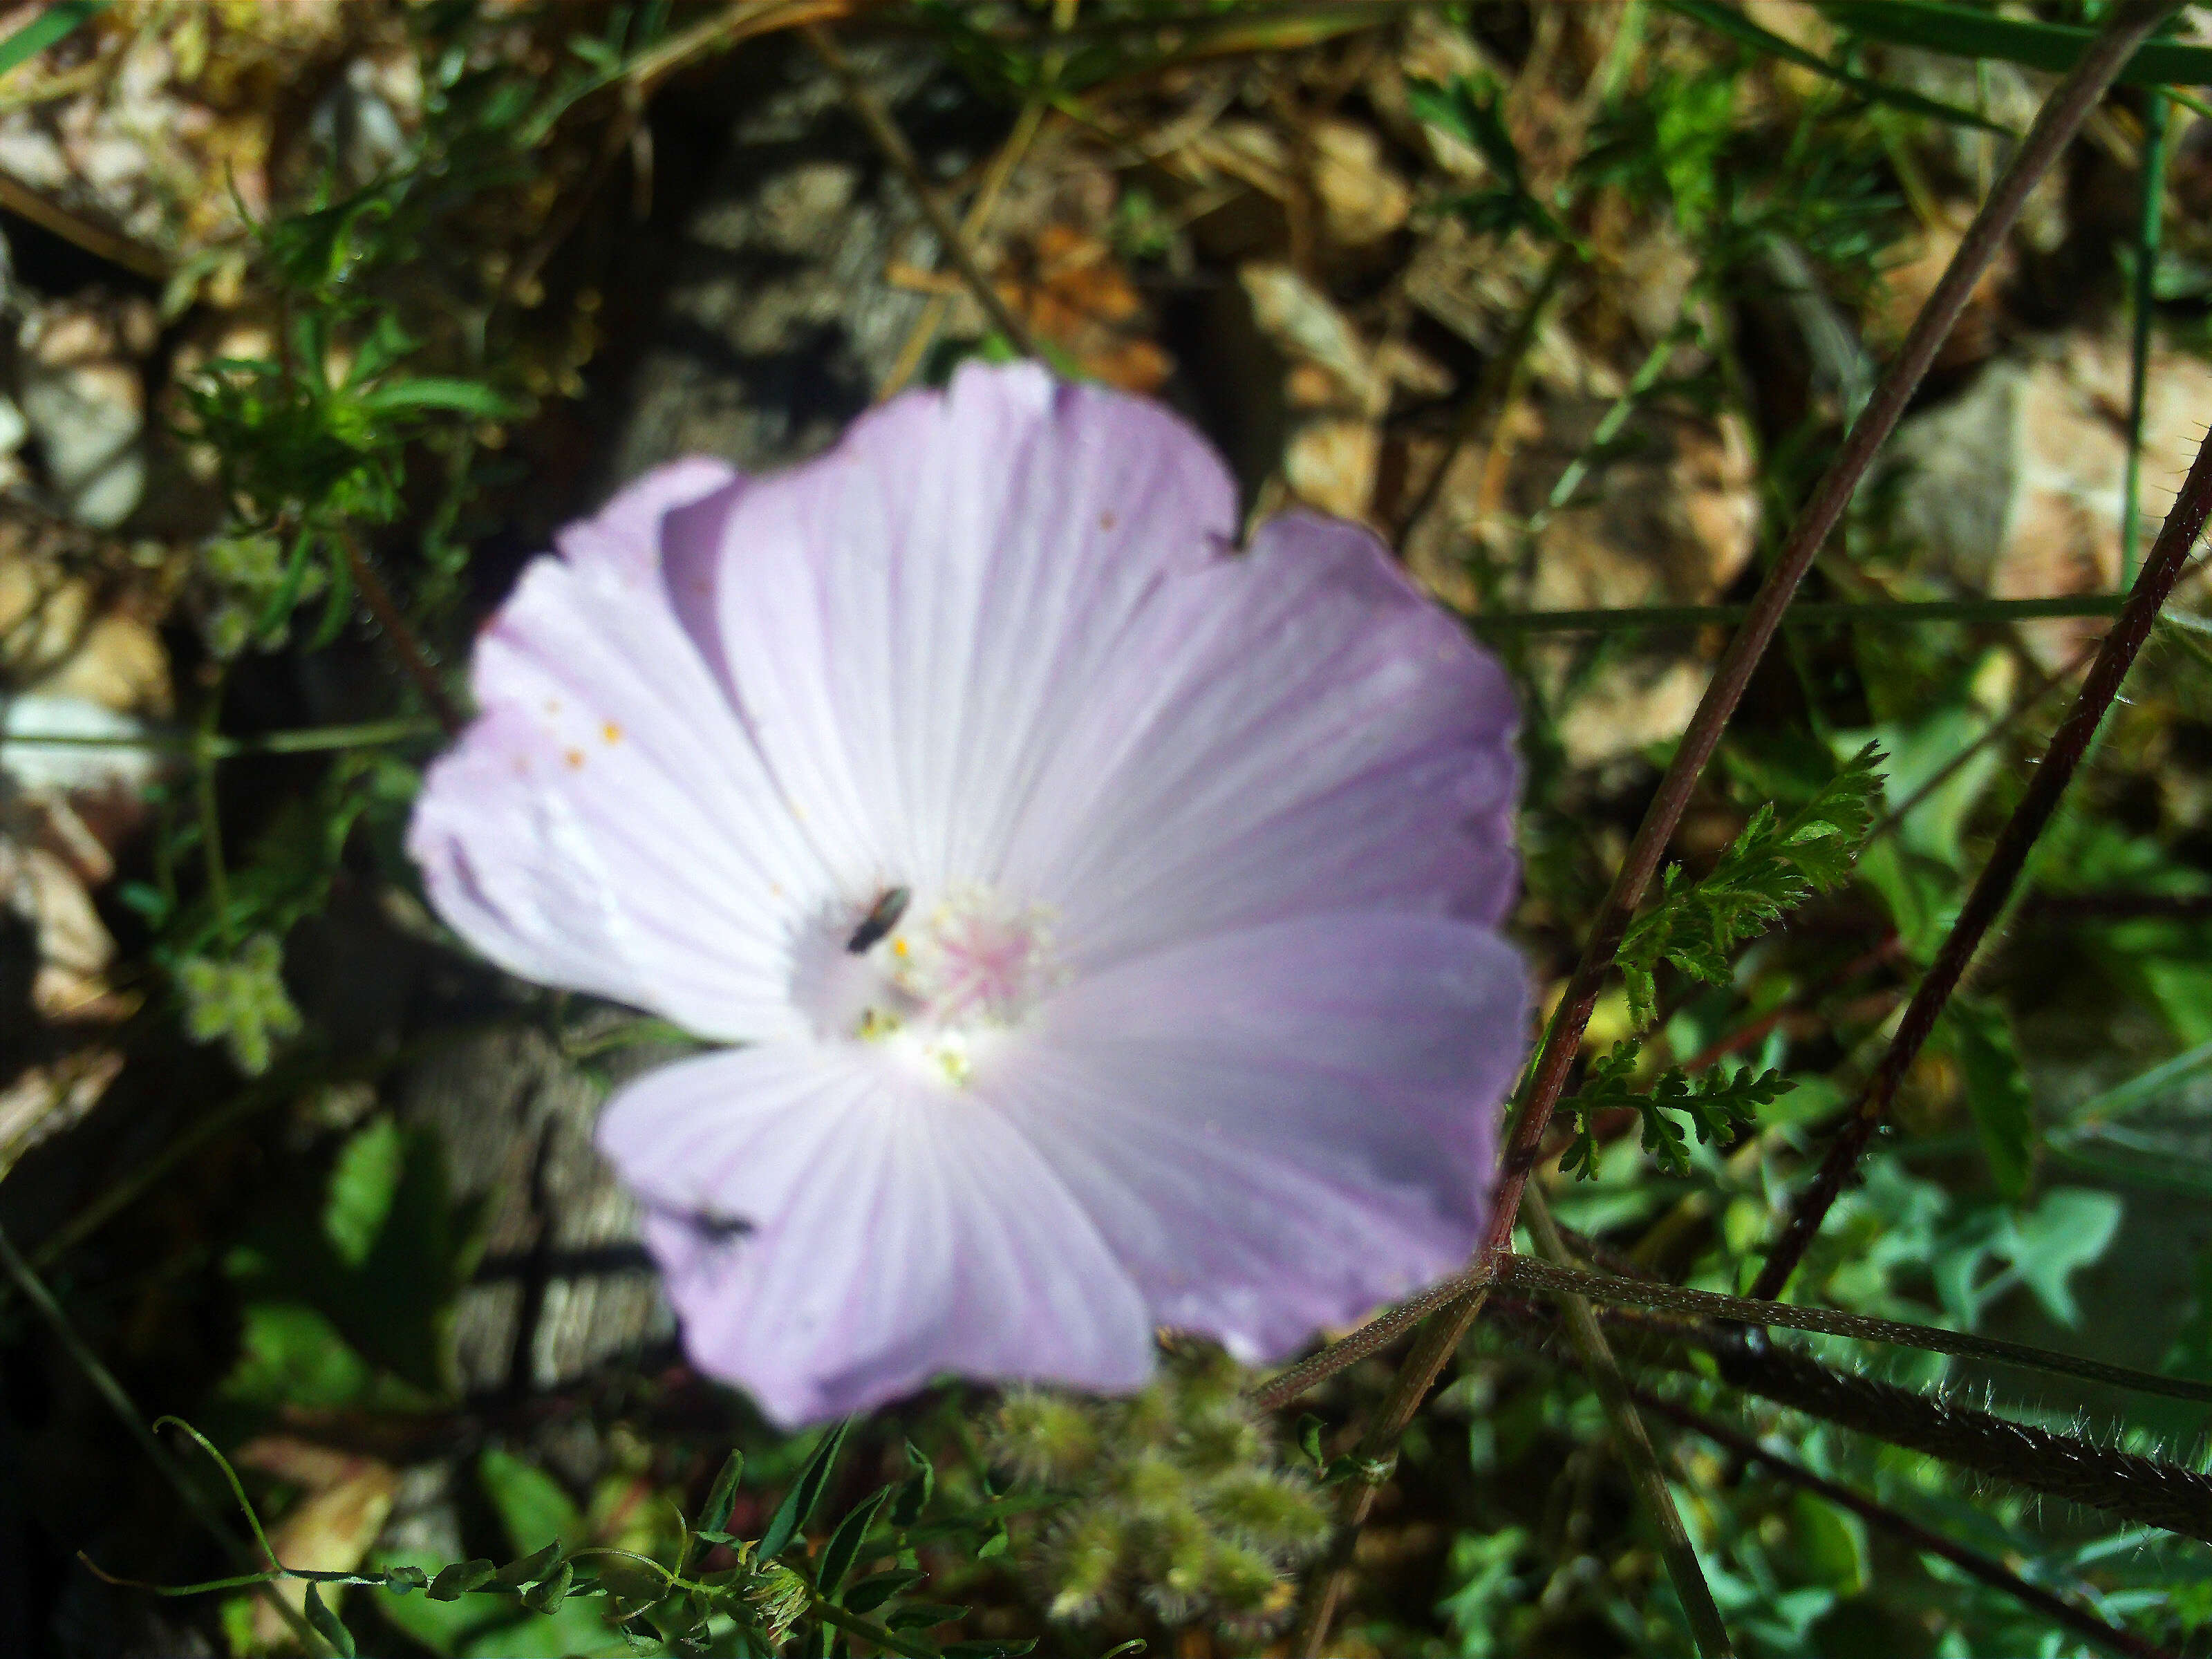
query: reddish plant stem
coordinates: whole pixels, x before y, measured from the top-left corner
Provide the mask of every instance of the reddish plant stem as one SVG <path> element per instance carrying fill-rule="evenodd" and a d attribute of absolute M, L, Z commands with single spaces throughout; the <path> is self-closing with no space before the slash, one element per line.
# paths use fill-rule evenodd
<path fill-rule="evenodd" d="M 2134 1659 L 2174 1659 L 2168 1651 L 2019 1577 L 2001 1563 L 1944 1536 L 1889 1506 L 1818 1474 L 1732 1429 L 1640 1386 L 1630 1384 L 1630 1394 L 1638 1404 L 1718 1445 L 1744 1462 L 1761 1464 L 1774 1476 L 1852 1512 L 1915 1551 L 1940 1558 L 1984 1583 L 2097 1644 Z"/>
<path fill-rule="evenodd" d="M 2022 210 L 2030 191 L 2058 158 L 2135 51 L 2172 9 L 2177 0 L 2126 0 L 2065 79 L 2054 89 L 1984 203 L 1799 517 L 1718 665 L 1623 861 L 1547 1028 L 1507 1141 L 1490 1231 L 1476 1257 L 1474 1280 L 1486 1290 L 1486 1262 L 1509 1245 L 1522 1196 L 1618 947 L 1700 778 L 1792 598 Z M 1375 1468 L 1389 1467 L 1401 1435 L 1481 1310 L 1480 1289 L 1440 1310 L 1425 1327 L 1364 1435 L 1360 1455 Z M 1317 1659 L 1348 1579 L 1350 1546 L 1339 1543 L 1303 1623 L 1298 1651 Z M 1376 1486 L 1358 1481 L 1348 1486 L 1341 1532 L 1354 1536 L 1373 1506 Z"/>
<path fill-rule="evenodd" d="M 1851 1116 L 1830 1147 L 1814 1176 L 1793 1206 L 1788 1221 L 1750 1293 L 1756 1299 L 1773 1299 L 1784 1288 L 1881 1121 L 1900 1084 L 1994 923 L 2005 912 L 2038 840 L 2047 827 L 2183 568 L 2212 508 L 2212 437 L 2201 448 L 2119 616 L 2107 634 L 2070 711 L 2058 729 L 1902 1020 Z"/>
<path fill-rule="evenodd" d="M 358 592 L 402 665 L 416 685 L 430 711 L 449 737 L 458 736 L 466 721 L 444 687 L 418 636 L 368 560 L 353 533 L 341 535 L 349 573 Z"/>

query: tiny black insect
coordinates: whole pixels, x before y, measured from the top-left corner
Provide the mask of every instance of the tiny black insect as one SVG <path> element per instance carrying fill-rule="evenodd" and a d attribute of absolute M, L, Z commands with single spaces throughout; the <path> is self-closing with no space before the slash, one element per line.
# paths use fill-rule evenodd
<path fill-rule="evenodd" d="M 690 1212 L 683 1218 L 694 1231 L 710 1243 L 721 1243 L 748 1236 L 754 1231 L 754 1224 L 745 1218 L 725 1217 L 704 1211 Z"/>
<path fill-rule="evenodd" d="M 854 955 L 864 954 L 891 933 L 903 915 L 912 896 L 910 888 L 897 885 L 883 892 L 848 940 L 847 950 Z"/>

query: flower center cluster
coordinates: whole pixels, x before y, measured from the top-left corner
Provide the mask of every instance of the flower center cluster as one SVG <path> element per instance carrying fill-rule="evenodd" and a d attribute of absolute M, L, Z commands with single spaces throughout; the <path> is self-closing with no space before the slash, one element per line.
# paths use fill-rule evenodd
<path fill-rule="evenodd" d="M 934 896 L 917 895 L 881 938 L 855 933 L 857 969 L 835 1024 L 848 1036 L 886 1045 L 952 1083 L 966 1083 L 980 1054 L 1025 1018 L 1060 977 L 1052 959 L 1050 913 L 1044 906 L 1016 904 L 981 886 L 966 885 Z"/>

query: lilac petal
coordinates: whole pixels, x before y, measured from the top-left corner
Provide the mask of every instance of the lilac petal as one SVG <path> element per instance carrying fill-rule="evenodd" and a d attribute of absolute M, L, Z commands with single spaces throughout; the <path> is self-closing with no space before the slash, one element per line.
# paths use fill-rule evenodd
<path fill-rule="evenodd" d="M 1166 584 L 1062 737 L 1063 753 L 1009 858 L 1010 880 L 1054 902 L 1078 969 L 1229 928 L 1337 908 L 1432 911 L 1493 923 L 1509 908 L 1517 886 L 1512 817 L 1518 782 L 1514 698 L 1504 672 L 1403 577 L 1370 533 L 1348 524 L 1294 514 L 1268 522 L 1249 554 Z"/>
<path fill-rule="evenodd" d="M 593 518 L 569 525 L 555 538 L 561 556 L 573 567 L 606 566 L 627 580 L 647 581 L 656 579 L 662 563 L 665 522 L 671 514 L 724 493 L 742 480 L 733 467 L 717 459 L 694 457 L 676 461 L 643 475 L 620 491 Z"/>
<path fill-rule="evenodd" d="M 1162 577 L 1209 564 L 1237 525 L 1234 484 L 1205 442 L 1164 408 L 1095 388 L 1056 384 L 1035 367 L 963 370 L 946 393 L 909 395 L 873 411 L 821 460 L 753 484 L 732 509 L 725 531 L 720 631 L 738 696 L 775 772 L 848 887 L 888 874 L 929 888 L 952 878 L 992 882 L 1017 818 L 1126 642 L 1124 637 Z"/>
<path fill-rule="evenodd" d="M 1134 1388 L 1149 1374 L 1153 1348 L 1145 1302 L 1080 1206 L 1025 1138 L 986 1101 L 907 1071 L 880 1050 L 781 1044 L 707 1055 L 652 1073 L 618 1094 L 601 1119 L 599 1143 L 649 1208 L 646 1229 L 695 1363 L 707 1373 L 745 1387 L 771 1418 L 787 1426 L 874 1407 L 948 1371 L 988 1378 L 1048 1380 L 1109 1390 Z M 699 1224 L 702 1220 L 748 1224 L 748 1232 Z"/>
<path fill-rule="evenodd" d="M 428 775 L 408 839 L 439 912 L 490 959 L 524 977 L 594 992 L 657 1012 L 703 1036 L 752 1039 L 805 1030 L 788 1002 L 789 940 L 803 904 L 824 892 L 820 863 L 675 611 L 656 562 L 639 557 L 653 512 L 714 481 L 714 472 L 692 466 L 654 475 L 562 539 L 570 558 L 536 561 L 477 646 L 472 686 L 483 714 Z"/>
<path fill-rule="evenodd" d="M 1342 1323 L 1462 1266 L 1481 1236 L 1494 1169 L 1498 1104 L 1522 1058 L 1528 994 L 1524 969 L 1512 951 L 1486 929 L 1443 917 L 1342 912 L 1301 917 L 1130 962 L 1066 988 L 1048 1005 L 1038 1031 L 977 1088 L 1006 1108 L 1083 1204 L 1146 1293 L 1156 1321 L 1214 1334 L 1249 1359 L 1280 1358 L 1322 1328 Z"/>

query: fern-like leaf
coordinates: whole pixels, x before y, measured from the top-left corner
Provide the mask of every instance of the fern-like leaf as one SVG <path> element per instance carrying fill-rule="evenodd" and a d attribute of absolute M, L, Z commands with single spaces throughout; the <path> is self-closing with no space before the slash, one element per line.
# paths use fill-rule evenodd
<path fill-rule="evenodd" d="M 1632 1084 L 1642 1042 L 1634 1039 L 1617 1045 L 1593 1063 L 1581 1090 L 1563 1106 L 1572 1118 L 1576 1138 L 1562 1160 L 1562 1170 L 1583 1179 L 1595 1178 L 1600 1153 L 1594 1131 L 1596 1114 L 1616 1108 L 1633 1109 L 1640 1118 L 1642 1147 L 1666 1173 L 1680 1176 L 1690 1170 L 1686 1127 L 1694 1130 L 1700 1144 L 1726 1140 L 1796 1085 L 1774 1070 L 1756 1073 L 1748 1066 L 1731 1073 L 1718 1069 L 1694 1080 L 1680 1067 L 1669 1068 L 1648 1091 L 1638 1091 Z"/>
<path fill-rule="evenodd" d="M 1762 805 L 1707 875 L 1694 883 L 1686 881 L 1680 864 L 1670 866 L 1662 878 L 1661 902 L 1630 926 L 1616 957 L 1627 988 L 1631 1017 L 1639 1030 L 1656 1016 L 1656 970 L 1662 960 L 1707 984 L 1726 984 L 1735 951 L 1743 942 L 1761 934 L 1808 896 L 1833 890 L 1844 880 L 1873 823 L 1882 786 L 1880 749 L 1870 743 L 1843 767 L 1803 809 L 1780 823 L 1772 805 Z"/>

